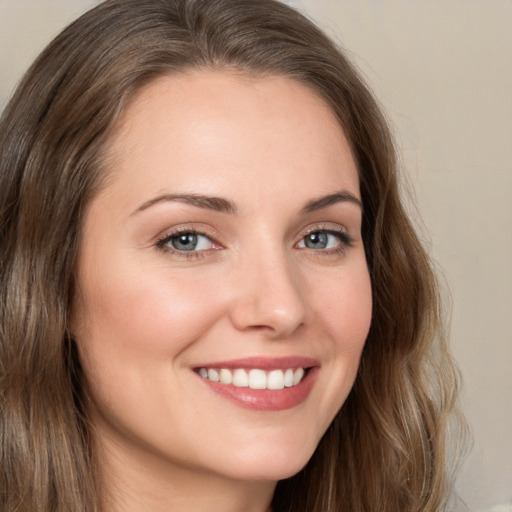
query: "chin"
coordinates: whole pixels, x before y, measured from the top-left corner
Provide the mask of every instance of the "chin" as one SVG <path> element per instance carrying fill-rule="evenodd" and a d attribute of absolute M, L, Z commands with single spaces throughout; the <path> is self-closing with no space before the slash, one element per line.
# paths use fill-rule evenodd
<path fill-rule="evenodd" d="M 306 451 L 303 447 L 298 447 L 291 451 L 285 449 L 281 449 L 268 451 L 262 451 L 258 454 L 238 454 L 238 461 L 233 463 L 231 469 L 235 468 L 231 476 L 236 479 L 250 481 L 277 481 L 289 478 L 301 471 L 307 464 L 314 452 L 314 448 Z"/>

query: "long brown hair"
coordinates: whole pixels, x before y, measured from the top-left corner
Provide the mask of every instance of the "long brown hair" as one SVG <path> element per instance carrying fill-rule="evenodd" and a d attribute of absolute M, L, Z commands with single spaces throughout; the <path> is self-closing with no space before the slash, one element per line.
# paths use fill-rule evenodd
<path fill-rule="evenodd" d="M 363 236 L 374 296 L 373 320 L 354 388 L 307 466 L 296 476 L 278 483 L 273 505 L 280 512 L 332 512 L 346 510 L 362 512 L 437 511 L 444 509 L 450 488 L 445 457 L 446 426 L 454 405 L 458 379 L 445 343 L 436 281 L 428 258 L 405 213 L 398 192 L 395 150 L 387 124 L 370 92 L 340 50 L 304 16 L 274 0 L 108 0 L 82 16 L 53 41 L 30 68 L 7 107 L 0 123 L 0 460 L 0 509 L 5 512 L 99 511 L 99 491 L 86 414 L 82 405 L 83 382 L 72 338 L 66 332 L 73 291 L 73 274 L 84 210 L 109 171 L 104 158 L 111 133 L 127 101 L 143 86 L 157 77 L 199 68 L 230 68 L 253 74 L 286 76 L 307 85 L 330 105 L 350 142 L 358 167 L 364 211 Z"/>

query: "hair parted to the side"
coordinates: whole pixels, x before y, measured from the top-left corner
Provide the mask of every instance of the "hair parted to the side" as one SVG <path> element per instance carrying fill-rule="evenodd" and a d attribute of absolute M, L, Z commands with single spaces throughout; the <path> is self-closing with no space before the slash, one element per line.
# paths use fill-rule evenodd
<path fill-rule="evenodd" d="M 445 509 L 450 481 L 445 458 L 446 427 L 454 405 L 458 379 L 445 343 L 436 281 L 429 261 L 403 209 L 398 192 L 395 155 L 388 127 L 373 97 L 341 52 L 305 17 L 275 0 L 108 0 L 82 16 L 50 44 L 27 73 L 0 120 L 0 511 L 5 512 L 99 512 L 100 490 L 83 402 L 83 384 L 73 342 L 66 330 L 73 293 L 73 274 L 83 216 L 89 201 L 109 172 L 105 157 L 110 136 L 129 98 L 154 78 L 202 68 L 225 68 L 253 74 L 287 76 L 308 86 L 327 102 L 345 131 L 358 166 L 364 211 L 363 235 L 374 297 L 373 319 L 354 389 L 306 467 L 297 475 L 278 484 L 273 504 L 276 512 L 337 512 L 341 510 L 364 512 L 435 512 Z"/>

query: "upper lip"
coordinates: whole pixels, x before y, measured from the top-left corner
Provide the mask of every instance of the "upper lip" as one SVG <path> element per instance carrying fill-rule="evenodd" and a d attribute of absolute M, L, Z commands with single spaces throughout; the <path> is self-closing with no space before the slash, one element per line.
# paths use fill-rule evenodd
<path fill-rule="evenodd" d="M 202 364 L 195 365 L 195 368 L 223 368 L 230 369 L 245 368 L 249 369 L 254 368 L 265 370 L 272 370 L 294 368 L 308 368 L 320 366 L 318 360 L 309 357 L 297 356 L 286 356 L 282 357 L 251 357 L 219 361 L 209 362 Z"/>

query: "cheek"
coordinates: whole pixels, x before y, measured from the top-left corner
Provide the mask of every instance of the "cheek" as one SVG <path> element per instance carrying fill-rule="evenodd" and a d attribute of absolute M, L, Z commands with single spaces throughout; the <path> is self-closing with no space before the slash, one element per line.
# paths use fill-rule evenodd
<path fill-rule="evenodd" d="M 338 351 L 355 352 L 358 356 L 361 351 L 369 331 L 372 315 L 372 295 L 370 278 L 366 266 L 362 266 L 355 272 L 342 276 L 338 279 L 330 281 L 326 287 L 326 293 L 318 295 L 317 304 L 321 306 L 320 313 L 324 327 L 334 342 Z"/>
<path fill-rule="evenodd" d="M 358 371 L 360 359 L 370 326 L 372 314 L 372 299 L 371 284 L 366 264 L 361 260 L 329 274 L 318 276 L 314 288 L 310 286 L 309 293 L 311 297 L 318 338 L 322 341 L 326 356 L 323 361 L 325 371 L 322 375 L 322 392 L 316 399 L 317 408 L 324 413 L 317 416 L 317 431 L 324 433 L 342 406 L 351 390 Z"/>
<path fill-rule="evenodd" d="M 326 401 L 334 404 L 333 411 L 337 412 L 348 395 L 356 377 L 362 352 L 370 327 L 372 315 L 372 297 L 371 284 L 366 264 L 361 264 L 353 267 L 350 272 L 342 273 L 336 279 L 332 279 L 326 283 L 323 294 L 316 292 L 316 316 L 319 320 L 319 326 L 329 341 L 330 363 L 332 374 L 332 379 L 328 386 L 329 392 Z"/>
<path fill-rule="evenodd" d="M 79 331 L 84 351 L 101 350 L 103 354 L 112 351 L 119 352 L 118 356 L 125 360 L 137 353 L 146 357 L 159 357 L 178 354 L 209 328 L 216 319 L 222 306 L 213 296 L 212 290 L 192 278 L 171 276 L 167 268 L 142 269 L 135 264 L 132 271 L 121 268 L 112 268 L 89 279 L 85 276 L 81 279 L 82 293 L 76 309 L 79 317 Z"/>

